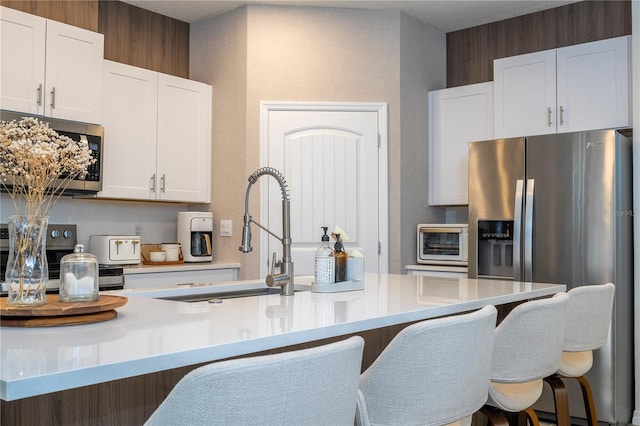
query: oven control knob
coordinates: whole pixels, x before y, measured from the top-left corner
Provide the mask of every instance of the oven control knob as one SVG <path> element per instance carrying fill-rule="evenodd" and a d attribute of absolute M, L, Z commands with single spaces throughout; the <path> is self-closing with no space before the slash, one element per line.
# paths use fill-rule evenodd
<path fill-rule="evenodd" d="M 66 238 L 70 238 L 72 236 L 72 232 L 70 230 L 67 230 L 63 231 L 63 237 Z"/>
<path fill-rule="evenodd" d="M 60 234 L 58 230 L 52 230 L 51 232 L 51 236 L 52 238 L 56 238 L 59 237 Z"/>

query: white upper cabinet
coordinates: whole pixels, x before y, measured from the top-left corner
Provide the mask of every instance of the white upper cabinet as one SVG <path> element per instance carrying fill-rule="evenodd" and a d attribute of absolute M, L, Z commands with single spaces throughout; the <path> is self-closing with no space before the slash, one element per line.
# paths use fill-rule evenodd
<path fill-rule="evenodd" d="M 158 198 L 164 200 L 194 202 L 210 202 L 210 183 L 211 115 L 212 87 L 205 84 L 164 74 L 158 74 L 158 135 L 157 156 Z"/>
<path fill-rule="evenodd" d="M 433 91 L 429 92 L 429 131 L 428 135 L 429 151 L 429 205 L 468 205 L 468 142 L 493 138 L 493 81 Z"/>
<path fill-rule="evenodd" d="M 630 126 L 629 63 L 630 37 L 626 36 L 561 48 L 557 50 L 557 77 L 558 133 L 601 128 L 617 128 Z"/>
<path fill-rule="evenodd" d="M 629 126 L 629 37 L 626 36 L 494 60 L 495 126 L 495 138 L 526 136 L 539 134 L 560 133 L 603 128 L 617 128 Z"/>
<path fill-rule="evenodd" d="M 103 187 L 98 197 L 133 199 L 156 199 L 155 191 L 157 130 L 157 91 L 158 73 L 148 70 L 110 61 L 104 61 L 104 120 Z"/>
<path fill-rule="evenodd" d="M 0 47 L 1 51 L 0 80 L 1 87 L 0 104 L 1 109 L 76 121 L 100 124 L 102 120 L 102 70 L 104 46 L 103 34 L 101 34 L 4 7 L 2 7 L 0 21 Z"/>
<path fill-rule="evenodd" d="M 104 81 L 105 87 L 104 110 L 104 131 L 105 135 L 104 152 L 103 189 L 97 197 L 125 199 L 205 203 L 210 202 L 211 91 L 211 86 L 193 81 L 110 61 L 105 61 Z"/>
<path fill-rule="evenodd" d="M 43 101 L 45 68 L 46 20 L 40 17 L 24 13 L 5 7 L 0 7 L 0 109 L 39 115 L 44 113 Z"/>
<path fill-rule="evenodd" d="M 494 119 L 494 133 L 497 138 L 522 136 L 539 134 L 556 133 L 555 125 L 556 85 L 556 50 L 548 50 L 522 55 L 494 60 L 494 100 L 495 104 Z"/>

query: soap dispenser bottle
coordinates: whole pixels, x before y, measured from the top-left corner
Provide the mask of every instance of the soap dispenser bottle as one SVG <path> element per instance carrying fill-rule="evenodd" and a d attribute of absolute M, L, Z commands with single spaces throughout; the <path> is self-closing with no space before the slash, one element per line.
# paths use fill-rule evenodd
<path fill-rule="evenodd" d="M 335 282 L 342 282 L 346 280 L 347 253 L 344 250 L 343 245 L 341 241 L 340 234 L 335 234 L 336 238 L 336 242 L 334 246 L 334 250 L 333 255 L 335 259 Z"/>
<path fill-rule="evenodd" d="M 315 254 L 315 284 L 329 284 L 335 282 L 335 259 L 333 256 L 333 251 L 330 246 L 329 241 L 329 236 L 327 235 L 328 227 L 320 227 L 325 232 L 321 239 L 321 245 L 317 250 Z"/>

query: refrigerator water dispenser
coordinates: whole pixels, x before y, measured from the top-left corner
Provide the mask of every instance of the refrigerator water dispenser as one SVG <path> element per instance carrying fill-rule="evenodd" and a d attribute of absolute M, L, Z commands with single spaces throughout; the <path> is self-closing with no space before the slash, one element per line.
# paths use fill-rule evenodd
<path fill-rule="evenodd" d="M 478 262 L 477 269 L 479 277 L 513 278 L 513 220 L 478 220 Z"/>

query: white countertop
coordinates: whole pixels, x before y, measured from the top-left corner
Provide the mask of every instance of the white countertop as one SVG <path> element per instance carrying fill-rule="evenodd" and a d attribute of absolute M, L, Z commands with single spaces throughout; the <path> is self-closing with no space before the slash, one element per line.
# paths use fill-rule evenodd
<path fill-rule="evenodd" d="M 227 269 L 240 269 L 240 263 L 234 263 L 213 261 L 215 262 L 201 262 L 187 263 L 168 265 L 146 265 L 142 264 L 138 265 L 128 265 L 123 267 L 123 271 L 124 275 L 151 273 L 166 272 L 174 272 L 193 271 L 204 270 Z"/>
<path fill-rule="evenodd" d="M 210 361 L 351 333 L 476 309 L 489 304 L 501 304 L 550 295 L 566 289 L 564 285 L 528 283 L 460 278 L 434 279 L 426 276 L 369 274 L 365 276 L 364 290 L 335 293 L 296 292 L 295 296 L 284 297 L 277 294 L 225 300 L 217 305 L 206 302 L 188 303 L 148 298 L 193 293 L 210 293 L 216 290 L 263 287 L 263 283 L 255 281 L 242 281 L 193 287 L 139 291 L 110 292 L 129 296 L 128 303 L 117 310 L 118 317 L 107 322 L 72 326 L 40 328 L 22 328 L 0 327 L 0 398 L 7 401 Z"/>

